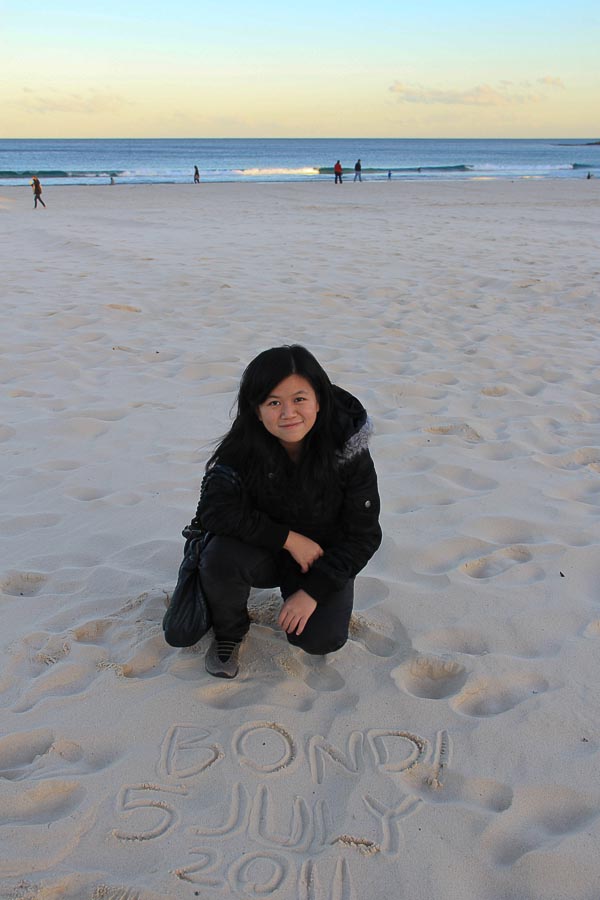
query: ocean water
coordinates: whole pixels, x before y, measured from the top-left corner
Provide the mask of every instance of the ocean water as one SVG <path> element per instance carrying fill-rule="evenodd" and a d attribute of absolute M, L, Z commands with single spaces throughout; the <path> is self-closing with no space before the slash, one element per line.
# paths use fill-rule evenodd
<path fill-rule="evenodd" d="M 352 178 L 355 160 L 361 158 L 364 180 L 385 180 L 390 170 L 394 179 L 431 179 L 456 180 L 489 178 L 536 179 L 585 177 L 588 171 L 600 170 L 600 142 L 593 138 L 559 139 L 539 140 L 343 139 L 162 139 L 0 140 L 0 185 L 26 185 L 34 173 L 45 183 L 64 184 L 107 184 L 112 176 L 117 183 L 184 183 L 192 181 L 194 164 L 199 167 L 202 182 L 234 182 L 315 181 L 331 179 L 333 163 L 339 158 L 347 175 Z"/>

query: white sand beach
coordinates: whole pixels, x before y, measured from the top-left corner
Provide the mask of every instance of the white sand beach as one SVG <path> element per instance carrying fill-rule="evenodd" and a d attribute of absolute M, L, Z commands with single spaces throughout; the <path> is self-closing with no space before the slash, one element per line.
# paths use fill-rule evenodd
<path fill-rule="evenodd" d="M 600 893 L 600 254 L 600 179 L 538 182 L 386 183 L 65 187 L 43 185 L 47 208 L 33 211 L 30 188 L 0 188 L 2 308 L 0 547 L 0 897 L 6 900 L 171 900 L 261 897 L 291 900 L 597 900 Z M 254 625 L 242 648 L 240 676 L 230 683 L 212 678 L 203 669 L 208 636 L 195 649 L 176 650 L 165 645 L 160 623 L 184 549 L 180 531 L 194 515 L 203 467 L 214 441 L 226 431 L 241 371 L 258 351 L 282 343 L 303 343 L 318 357 L 334 381 L 359 396 L 376 426 L 372 446 L 382 497 L 383 546 L 358 578 L 352 638 L 341 652 L 319 662 L 290 647 L 276 624 L 277 591 L 258 591 L 253 598 Z"/>

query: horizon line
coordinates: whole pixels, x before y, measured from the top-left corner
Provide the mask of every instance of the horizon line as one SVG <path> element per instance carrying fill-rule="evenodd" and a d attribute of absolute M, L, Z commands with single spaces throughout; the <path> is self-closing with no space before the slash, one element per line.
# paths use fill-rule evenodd
<path fill-rule="evenodd" d="M 428 137 L 367 136 L 359 135 L 348 137 L 330 136 L 310 137 L 292 137 L 262 136 L 258 137 L 226 136 L 190 136 L 176 135 L 168 137 L 148 136 L 93 136 L 43 137 L 38 135 L 34 137 L 13 136 L 7 137 L 0 136 L 0 141 L 23 140 L 144 140 L 229 140 L 243 141 L 278 140 L 312 141 L 323 140 L 354 141 L 358 140 L 429 141 L 443 140 L 448 141 L 479 140 L 499 141 L 506 140 L 532 141 L 541 140 L 583 140 L 595 143 L 600 143 L 600 137 L 549 135 L 541 137 L 450 137 L 446 136 Z"/>

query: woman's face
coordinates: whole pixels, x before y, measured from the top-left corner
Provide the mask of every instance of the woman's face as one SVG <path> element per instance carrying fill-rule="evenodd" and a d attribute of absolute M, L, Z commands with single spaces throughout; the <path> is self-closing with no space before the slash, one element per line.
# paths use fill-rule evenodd
<path fill-rule="evenodd" d="M 319 405 L 316 393 L 308 380 L 294 373 L 281 381 L 258 408 L 257 412 L 260 420 L 269 433 L 278 439 L 292 457 L 299 452 L 303 440 L 314 426 L 319 410 Z"/>

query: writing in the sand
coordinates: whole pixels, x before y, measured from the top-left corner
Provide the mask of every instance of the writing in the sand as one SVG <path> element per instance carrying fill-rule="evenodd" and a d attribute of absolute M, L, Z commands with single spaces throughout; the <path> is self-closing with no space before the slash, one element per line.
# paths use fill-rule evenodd
<path fill-rule="evenodd" d="M 339 851 L 355 851 L 364 860 L 397 856 L 402 842 L 401 821 L 421 803 L 416 784 L 439 786 L 448 757 L 448 735 L 440 731 L 434 742 L 405 730 L 372 728 L 352 731 L 335 741 L 317 734 L 305 735 L 299 743 L 288 728 L 277 722 L 249 722 L 231 730 L 218 726 L 205 728 L 190 724 L 174 724 L 164 735 L 157 764 L 160 782 L 123 785 L 117 799 L 117 812 L 129 827 L 114 829 L 115 838 L 125 841 L 153 841 L 182 826 L 195 844 L 188 849 L 188 863 L 172 871 L 175 876 L 190 883 L 230 891 L 242 895 L 271 894 L 287 883 L 296 885 L 298 900 L 345 896 L 351 881 L 350 856 Z M 227 847 L 235 848 L 237 836 L 247 852 L 227 856 Z"/>

